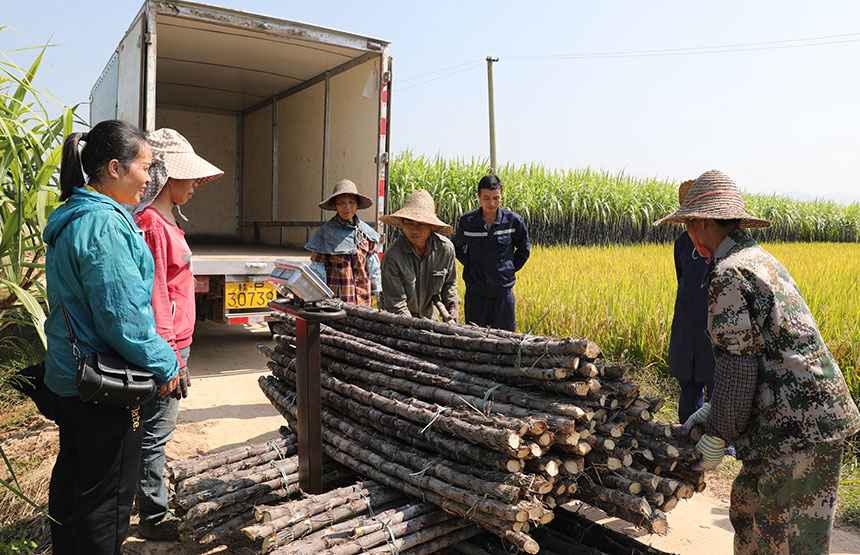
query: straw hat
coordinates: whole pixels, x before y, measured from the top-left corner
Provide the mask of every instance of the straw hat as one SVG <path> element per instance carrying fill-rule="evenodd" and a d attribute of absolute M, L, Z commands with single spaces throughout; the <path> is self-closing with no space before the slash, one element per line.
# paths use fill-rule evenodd
<path fill-rule="evenodd" d="M 444 222 L 438 219 L 435 212 L 435 203 L 429 193 L 423 189 L 417 189 L 407 196 L 403 208 L 389 215 L 384 215 L 379 218 L 383 223 L 402 228 L 403 220 L 410 220 L 415 222 L 428 224 L 433 226 L 433 231 L 439 233 L 447 235 L 453 233 L 453 228 Z"/>
<path fill-rule="evenodd" d="M 711 170 L 704 173 L 692 183 L 683 198 L 681 207 L 669 215 L 657 221 L 652 225 L 659 226 L 668 222 L 683 223 L 689 219 L 716 219 L 723 220 L 740 219 L 740 227 L 753 228 L 771 227 L 771 221 L 754 217 L 746 212 L 744 203 L 737 186 L 726 174 L 718 170 Z M 679 197 L 683 196 L 679 189 Z"/>
<path fill-rule="evenodd" d="M 690 179 L 692 180 L 683 181 L 679 187 L 679 205 L 683 207 L 684 200 L 690 188 L 695 181 L 696 180 Z"/>
<path fill-rule="evenodd" d="M 176 131 L 169 128 L 162 128 L 148 134 L 147 139 L 152 151 L 152 163 L 149 171 L 151 179 L 138 205 L 131 205 L 132 213 L 138 213 L 151 204 L 159 194 L 169 178 L 182 180 L 187 179 L 196 179 L 201 184 L 222 176 L 224 172 L 195 153 L 189 141 Z"/>
<path fill-rule="evenodd" d="M 362 209 L 370 207 L 373 204 L 371 199 L 358 193 L 357 186 L 351 180 L 345 179 L 335 184 L 331 194 L 327 199 L 318 205 L 320 209 L 332 211 L 336 211 L 336 207 L 335 200 L 337 196 L 344 194 L 350 194 L 355 196 L 358 202 L 358 209 Z"/>

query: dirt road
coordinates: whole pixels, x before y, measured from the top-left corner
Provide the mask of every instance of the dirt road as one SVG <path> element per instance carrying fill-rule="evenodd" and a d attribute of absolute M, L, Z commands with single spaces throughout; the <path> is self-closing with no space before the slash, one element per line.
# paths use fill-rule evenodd
<path fill-rule="evenodd" d="M 189 366 L 193 381 L 189 397 L 182 401 L 177 430 L 166 451 L 170 459 L 186 458 L 195 454 L 230 448 L 245 442 L 259 442 L 274 438 L 283 420 L 261 393 L 256 378 L 266 374 L 264 359 L 255 349 L 256 343 L 270 341 L 268 329 L 265 325 L 229 326 L 204 322 L 199 324 L 194 340 Z M 598 511 L 588 509 L 589 516 L 638 538 L 645 543 L 666 551 L 683 554 L 692 553 L 723 554 L 732 553 L 732 529 L 728 517 L 728 494 L 718 497 L 707 491 L 681 503 L 669 514 L 670 532 L 665 536 L 648 535 L 635 530 L 625 522 L 607 518 Z M 219 553 L 251 554 L 255 552 L 234 546 L 213 546 L 181 545 L 171 542 L 145 542 L 135 535 L 137 526 L 133 526 L 125 548 L 128 554 L 177 555 Z M 860 554 L 860 529 L 839 526 L 835 531 L 830 552 L 835 555 Z"/>

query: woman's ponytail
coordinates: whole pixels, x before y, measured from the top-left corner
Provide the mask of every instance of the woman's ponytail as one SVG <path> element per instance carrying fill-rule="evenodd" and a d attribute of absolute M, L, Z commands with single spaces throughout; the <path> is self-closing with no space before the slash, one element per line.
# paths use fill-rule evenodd
<path fill-rule="evenodd" d="M 60 181 L 61 192 L 59 200 L 64 201 L 70 197 L 74 188 L 85 186 L 85 179 L 83 173 L 81 158 L 79 151 L 79 142 L 83 141 L 86 142 L 89 134 L 85 133 L 76 132 L 68 135 L 64 142 L 62 151 Z"/>

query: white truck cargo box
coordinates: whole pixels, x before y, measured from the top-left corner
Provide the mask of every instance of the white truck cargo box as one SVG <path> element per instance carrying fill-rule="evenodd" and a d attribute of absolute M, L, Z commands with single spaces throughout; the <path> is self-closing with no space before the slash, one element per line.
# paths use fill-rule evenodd
<path fill-rule="evenodd" d="M 345 178 L 355 181 L 361 193 L 376 200 L 373 207 L 358 212 L 360 218 L 382 231 L 379 218 L 387 209 L 391 67 L 387 41 L 336 30 L 224 8 L 183 1 L 162 2 L 146 1 L 91 91 L 91 124 L 117 117 L 149 131 L 164 127 L 176 129 L 190 141 L 196 152 L 226 172 L 222 178 L 201 185 L 193 199 L 181 209 L 189 221 L 182 223 L 193 252 L 193 267 L 198 283 L 198 317 L 237 323 L 262 321 L 269 312 L 267 305 L 275 290 L 265 281 L 277 257 L 308 256 L 301 247 L 330 215 L 317 207 L 335 182 Z"/>

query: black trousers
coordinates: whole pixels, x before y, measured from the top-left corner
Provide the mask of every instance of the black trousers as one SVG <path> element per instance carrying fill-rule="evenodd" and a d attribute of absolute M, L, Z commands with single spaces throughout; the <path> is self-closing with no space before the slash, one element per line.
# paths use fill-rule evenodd
<path fill-rule="evenodd" d="M 702 407 L 705 400 L 705 389 L 709 399 L 713 389 L 713 380 L 705 382 L 699 381 L 686 381 L 678 380 L 680 387 L 679 403 L 678 407 L 679 421 L 682 424 L 697 410 Z"/>
<path fill-rule="evenodd" d="M 516 331 L 516 323 L 515 300 L 512 288 L 505 295 L 498 297 L 486 297 L 471 290 L 467 287 L 464 299 L 466 322 L 475 324 L 481 327 L 490 327 L 505 330 Z"/>
<path fill-rule="evenodd" d="M 60 450 L 52 473 L 49 496 L 49 513 L 58 523 L 51 522 L 52 551 L 56 555 L 119 555 L 128 531 L 131 510 L 136 487 L 141 444 L 141 430 L 138 409 L 134 411 L 84 403 L 76 397 L 60 398 L 58 420 L 60 435 Z"/>

